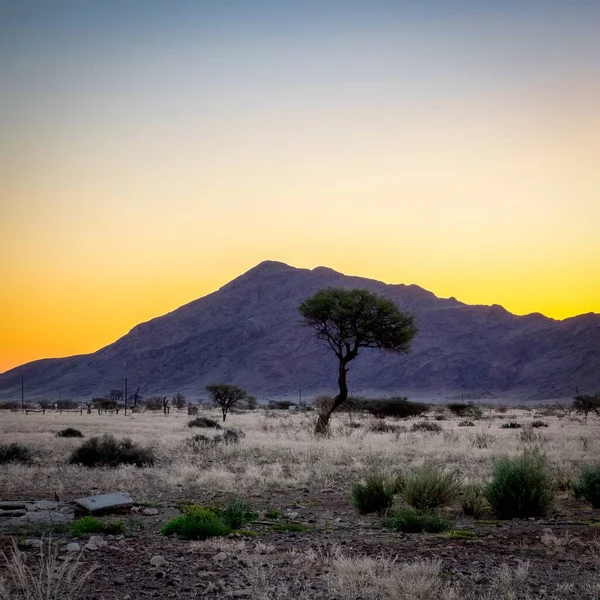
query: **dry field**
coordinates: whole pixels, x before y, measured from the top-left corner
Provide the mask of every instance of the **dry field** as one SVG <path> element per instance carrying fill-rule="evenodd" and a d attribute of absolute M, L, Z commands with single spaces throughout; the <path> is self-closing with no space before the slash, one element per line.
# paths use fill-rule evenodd
<path fill-rule="evenodd" d="M 81 570 L 97 565 L 84 587 L 83 598 L 211 598 L 244 597 L 266 600 L 280 598 L 376 599 L 493 598 L 497 600 L 527 598 L 600 598 L 600 515 L 570 493 L 568 484 L 577 478 L 581 464 L 600 458 L 600 422 L 542 409 L 499 412 L 488 408 L 473 427 L 459 427 L 460 418 L 434 413 L 416 419 L 384 421 L 395 429 L 384 433 L 376 431 L 381 422 L 366 416 L 339 414 L 333 419 L 331 438 L 319 439 L 312 435 L 314 414 L 259 410 L 229 414 L 226 425 L 246 434 L 238 444 L 194 447 L 187 442 L 196 433 L 214 435 L 210 430 L 189 429 L 187 414 L 82 415 L 65 413 L 25 414 L 7 412 L 0 415 L 0 442 L 24 442 L 36 452 L 33 465 L 0 464 L 0 500 L 53 499 L 70 500 L 79 496 L 114 491 L 128 492 L 138 503 L 158 508 L 158 515 L 145 517 L 136 513 L 118 517 L 128 527 L 126 536 L 106 536 L 110 545 L 94 553 L 85 551 L 80 560 Z M 501 455 L 516 455 L 525 447 L 538 446 L 549 459 L 559 490 L 553 511 L 545 519 L 498 521 L 490 514 L 477 518 L 463 516 L 459 500 L 442 511 L 456 529 L 473 534 L 464 538 L 447 534 L 404 534 L 384 529 L 378 516 L 360 516 L 350 501 L 351 486 L 369 472 L 406 473 L 432 458 L 461 474 L 465 482 L 486 482 L 490 478 L 494 459 Z M 160 527 L 178 513 L 177 504 L 183 500 L 209 506 L 233 498 L 247 500 L 262 516 L 246 535 L 192 542 L 161 536 Z M 65 427 L 77 427 L 86 438 L 106 432 L 154 447 L 158 460 L 152 468 L 91 469 L 67 464 L 69 454 L 82 440 L 57 438 L 54 433 Z M 412 424 L 426 420 L 441 425 L 440 433 L 411 431 Z M 45 532 L 4 532 L 0 547 L 9 554 L 9 535 L 40 535 Z M 265 514 L 278 510 L 284 523 L 299 527 L 275 527 Z M 73 541 L 68 531 L 52 533 L 57 544 Z M 158 554 L 168 561 L 160 570 L 150 565 L 150 559 Z M 549 425 L 535 430 L 525 426 L 538 418 Z M 519 421 L 522 429 L 500 429 L 508 421 Z M 220 419 L 217 411 L 206 411 L 200 415 Z"/>

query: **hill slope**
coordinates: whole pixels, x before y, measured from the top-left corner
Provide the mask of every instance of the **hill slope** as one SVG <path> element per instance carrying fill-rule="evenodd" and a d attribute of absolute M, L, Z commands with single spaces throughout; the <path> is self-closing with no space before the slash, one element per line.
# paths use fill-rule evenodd
<path fill-rule="evenodd" d="M 409 356 L 396 356 L 365 349 L 351 365 L 348 382 L 352 393 L 406 393 L 426 397 L 440 392 L 474 398 L 495 394 L 532 399 L 558 398 L 572 395 L 577 384 L 583 392 L 600 390 L 600 315 L 588 314 L 558 322 L 538 314 L 517 317 L 499 306 L 470 306 L 453 299 L 442 299 L 415 285 L 389 285 L 373 280 L 347 276 L 326 268 L 300 269 L 267 260 L 210 295 L 191 302 L 170 313 L 134 327 L 127 335 L 95 353 L 60 359 L 46 359 L 26 364 L 0 375 L 0 396 L 19 398 L 21 374 L 26 380 L 26 398 L 56 397 L 56 389 L 79 398 L 106 394 L 110 389 L 122 387 L 123 377 L 128 376 L 131 389 L 140 385 L 144 394 L 186 392 L 195 397 L 202 396 L 204 385 L 216 382 L 237 383 L 260 397 L 296 395 L 300 386 L 308 394 L 335 388 L 335 358 L 313 338 L 311 331 L 302 327 L 297 307 L 303 299 L 325 286 L 362 287 L 390 297 L 404 310 L 414 313 L 420 331 Z"/>

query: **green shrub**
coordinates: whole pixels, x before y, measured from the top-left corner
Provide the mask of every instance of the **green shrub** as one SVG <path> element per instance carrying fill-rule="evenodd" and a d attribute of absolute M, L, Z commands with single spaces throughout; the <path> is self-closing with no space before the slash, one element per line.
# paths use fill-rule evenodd
<path fill-rule="evenodd" d="M 462 491 L 461 506 L 464 514 L 470 516 L 474 516 L 476 517 L 484 513 L 487 507 L 487 502 L 485 496 L 485 486 L 477 483 L 472 483 L 464 486 Z"/>
<path fill-rule="evenodd" d="M 397 512 L 383 519 L 382 523 L 384 527 L 405 533 L 420 533 L 424 532 L 431 533 L 437 533 L 445 531 L 451 528 L 451 523 L 438 515 L 409 508 Z"/>
<path fill-rule="evenodd" d="M 402 496 L 409 505 L 420 510 L 428 510 L 451 503 L 459 494 L 461 490 L 461 479 L 455 471 L 448 471 L 445 467 L 434 462 L 427 462 L 420 468 L 405 476 L 402 489 Z"/>
<path fill-rule="evenodd" d="M 575 496 L 578 498 L 582 497 L 590 503 L 594 509 L 600 508 L 600 463 L 583 465 L 579 479 L 574 488 Z"/>
<path fill-rule="evenodd" d="M 535 420 L 531 423 L 531 427 L 534 428 L 539 428 L 548 427 L 548 424 L 540 420 Z"/>
<path fill-rule="evenodd" d="M 395 491 L 395 482 L 392 482 L 386 475 L 379 473 L 375 473 L 367 476 L 364 482 L 353 485 L 352 490 L 352 501 L 360 514 L 367 514 L 376 512 L 381 515 L 392 505 Z"/>
<path fill-rule="evenodd" d="M 383 419 L 387 417 L 402 418 L 406 418 L 418 416 L 428 411 L 429 407 L 428 405 L 410 401 L 406 398 L 397 397 L 397 398 L 382 399 L 369 401 L 363 405 L 366 411 L 377 418 Z"/>
<path fill-rule="evenodd" d="M 276 520 L 282 518 L 283 516 L 283 511 L 281 511 L 281 509 L 274 507 L 267 509 L 264 514 L 265 518 L 270 519 Z"/>
<path fill-rule="evenodd" d="M 95 534 L 105 533 L 106 534 L 121 534 L 125 532 L 125 526 L 119 521 L 104 523 L 93 517 L 89 516 L 85 516 L 74 521 L 71 527 L 72 532 L 74 535 Z"/>
<path fill-rule="evenodd" d="M 439 433 L 442 432 L 442 428 L 437 422 L 421 421 L 423 422 L 414 423 L 411 427 L 411 432 L 423 431 L 435 433 Z"/>
<path fill-rule="evenodd" d="M 13 443 L 9 444 L 0 444 L 0 464 L 8 463 L 12 462 L 26 464 L 32 462 L 32 452 L 28 447 L 17 443 Z"/>
<path fill-rule="evenodd" d="M 230 528 L 211 510 L 202 508 L 196 505 L 191 505 L 185 513 L 167 522 L 160 531 L 164 535 L 169 535 L 176 534 L 183 539 L 200 540 L 207 539 L 211 537 L 226 535 L 230 532 Z"/>
<path fill-rule="evenodd" d="M 522 518 L 537 517 L 546 514 L 552 505 L 554 498 L 554 482 L 545 457 L 538 450 L 529 448 L 513 459 L 502 457 L 495 462 L 493 470 L 493 479 L 486 489 L 486 497 L 491 508 L 498 517 L 508 519 L 517 517 Z"/>
<path fill-rule="evenodd" d="M 80 438 L 84 437 L 81 431 L 77 429 L 69 427 L 62 430 L 56 433 L 57 438 L 58 437 L 69 438 Z"/>
<path fill-rule="evenodd" d="M 519 429 L 523 426 L 519 423 L 517 422 L 506 422 L 508 423 L 503 423 L 501 426 L 502 429 Z"/>
<path fill-rule="evenodd" d="M 234 500 L 224 510 L 220 512 L 219 516 L 228 527 L 234 530 L 239 529 L 247 523 L 255 520 L 258 518 L 258 514 L 252 510 L 248 503 L 238 500 Z"/>
<path fill-rule="evenodd" d="M 150 466 L 154 464 L 154 453 L 151 448 L 145 448 L 135 443 L 128 438 L 118 440 L 108 433 L 100 437 L 93 437 L 84 442 L 81 446 L 73 451 L 69 463 L 74 464 L 80 464 L 87 467 L 117 467 L 122 464 L 132 464 L 138 467 Z"/>
<path fill-rule="evenodd" d="M 199 417 L 188 422 L 188 427 L 207 428 L 221 429 L 221 425 L 216 421 L 209 418 Z"/>
<path fill-rule="evenodd" d="M 473 539 L 477 537 L 474 533 L 468 530 L 453 529 L 449 531 L 448 530 L 447 534 L 450 538 L 455 539 Z"/>

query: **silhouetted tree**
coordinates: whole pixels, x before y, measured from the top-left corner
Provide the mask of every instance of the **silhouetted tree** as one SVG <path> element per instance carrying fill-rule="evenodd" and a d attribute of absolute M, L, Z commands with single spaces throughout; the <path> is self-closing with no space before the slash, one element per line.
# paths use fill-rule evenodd
<path fill-rule="evenodd" d="M 329 431 L 329 421 L 333 412 L 348 399 L 347 377 L 348 363 L 356 357 L 360 348 L 375 348 L 400 353 L 409 353 L 410 343 L 418 331 L 414 324 L 413 315 L 402 313 L 393 301 L 365 290 L 359 289 L 348 290 L 339 288 L 328 288 L 307 299 L 300 305 L 299 310 L 304 319 L 306 325 L 314 329 L 317 338 L 327 344 L 338 358 L 338 381 L 339 391 L 331 403 L 320 411 L 315 429 L 315 434 L 326 435 Z"/>
<path fill-rule="evenodd" d="M 600 393 L 593 395 L 578 395 L 574 397 L 573 404 L 574 410 L 578 413 L 583 413 L 586 420 L 590 411 L 600 416 Z"/>
<path fill-rule="evenodd" d="M 172 399 L 172 404 L 174 408 L 178 409 L 182 409 L 186 407 L 187 401 L 184 395 L 179 392 L 176 392 L 178 393 L 174 395 Z"/>
<path fill-rule="evenodd" d="M 243 400 L 247 397 L 247 392 L 238 386 L 227 384 L 215 384 L 207 386 L 206 390 L 210 393 L 212 403 L 216 406 L 220 407 L 222 413 L 223 421 L 224 423 L 230 409 L 234 408 Z"/>

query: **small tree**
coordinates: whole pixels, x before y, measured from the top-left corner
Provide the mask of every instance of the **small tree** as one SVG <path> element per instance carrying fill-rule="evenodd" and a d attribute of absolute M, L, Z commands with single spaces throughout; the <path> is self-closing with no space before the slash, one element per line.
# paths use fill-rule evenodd
<path fill-rule="evenodd" d="M 207 386 L 206 390 L 210 393 L 212 403 L 216 406 L 220 407 L 222 413 L 223 421 L 224 423 L 229 410 L 235 407 L 243 400 L 247 397 L 247 392 L 238 386 L 227 384 L 215 384 Z"/>
<path fill-rule="evenodd" d="M 176 392 L 178 393 L 174 395 L 172 399 L 172 406 L 177 409 L 179 410 L 185 408 L 187 404 L 187 401 L 184 395 L 179 392 Z"/>
<path fill-rule="evenodd" d="M 347 377 L 348 363 L 356 357 L 360 348 L 374 348 L 400 353 L 409 353 L 410 343 L 417 332 L 412 315 L 401 312 L 393 301 L 361 289 L 346 290 L 339 288 L 330 288 L 318 292 L 300 305 L 299 310 L 307 326 L 313 328 L 317 338 L 327 344 L 338 358 L 338 380 L 339 392 L 326 410 L 320 411 L 315 428 L 315 434 L 326 435 L 329 430 L 329 421 L 333 412 L 348 399 Z"/>
<path fill-rule="evenodd" d="M 600 416 L 600 393 L 593 395 L 578 395 L 574 397 L 573 404 L 574 410 L 578 413 L 583 413 L 586 420 L 590 411 Z"/>

